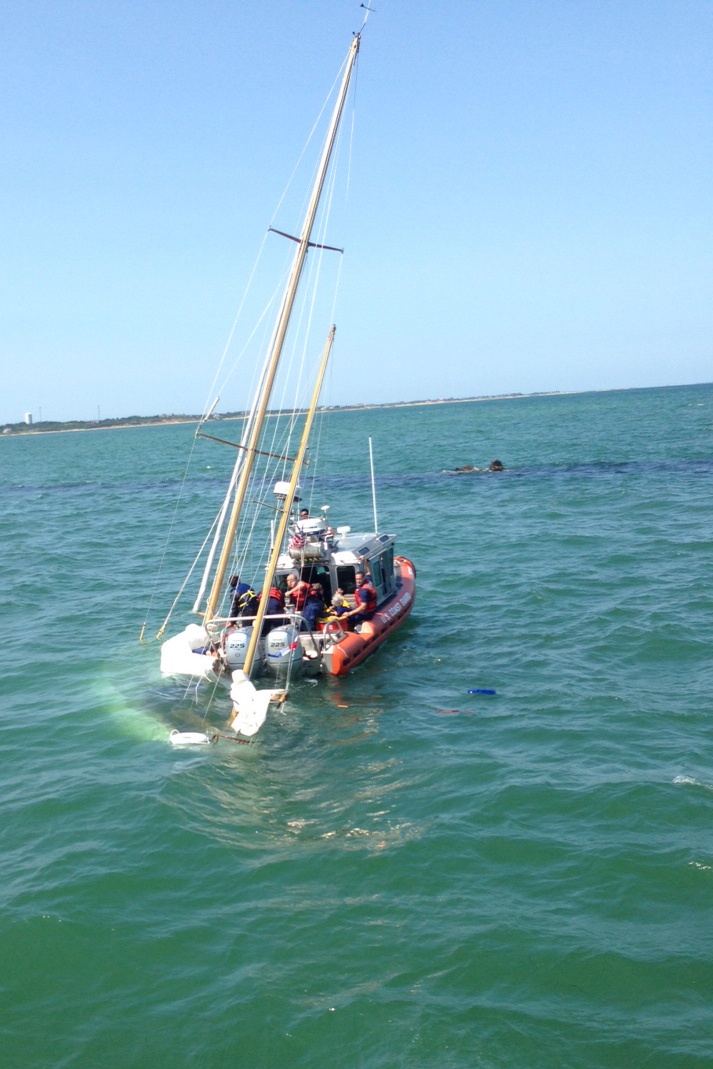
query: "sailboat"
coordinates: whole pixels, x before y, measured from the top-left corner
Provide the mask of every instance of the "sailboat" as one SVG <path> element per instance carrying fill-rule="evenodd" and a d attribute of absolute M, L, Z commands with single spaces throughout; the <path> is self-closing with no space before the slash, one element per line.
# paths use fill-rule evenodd
<path fill-rule="evenodd" d="M 331 527 L 326 505 L 313 515 L 302 504 L 300 493 L 322 384 L 334 341 L 335 327 L 331 324 L 314 372 L 308 404 L 283 412 L 272 401 L 308 256 L 312 250 L 342 252 L 312 238 L 360 45 L 362 32 L 355 34 L 348 52 L 299 236 L 275 232 L 295 243 L 294 254 L 240 443 L 230 443 L 238 452 L 227 491 L 208 540 L 202 580 L 192 610 L 200 618 L 161 643 L 161 670 L 164 675 L 228 684 L 231 703 L 226 728 L 237 738 L 251 739 L 263 724 L 271 705 L 285 702 L 291 682 L 302 676 L 345 676 L 379 648 L 408 618 L 415 600 L 415 570 L 411 561 L 395 552 L 395 535 L 378 530 L 374 497 L 374 530 L 354 532 L 349 526 Z M 206 742 L 224 736 L 174 731 L 170 740 L 177 745 Z M 204 418 L 195 433 L 209 439 Z M 163 638 L 170 614 L 157 636 Z"/>

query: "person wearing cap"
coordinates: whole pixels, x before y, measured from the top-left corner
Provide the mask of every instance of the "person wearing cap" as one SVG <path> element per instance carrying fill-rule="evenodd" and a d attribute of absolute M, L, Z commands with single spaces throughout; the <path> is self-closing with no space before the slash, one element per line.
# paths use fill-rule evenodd
<path fill-rule="evenodd" d="M 233 619 L 243 615 L 252 616 L 256 614 L 258 598 L 255 592 L 250 585 L 241 581 L 239 575 L 235 575 L 229 578 L 229 585 L 233 593 L 230 612 L 230 618 Z"/>

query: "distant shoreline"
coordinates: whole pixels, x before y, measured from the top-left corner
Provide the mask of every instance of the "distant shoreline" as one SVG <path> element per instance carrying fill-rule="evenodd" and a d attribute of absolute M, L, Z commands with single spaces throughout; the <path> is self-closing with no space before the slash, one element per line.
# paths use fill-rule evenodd
<path fill-rule="evenodd" d="M 149 417 L 125 417 L 112 420 L 48 422 L 28 425 L 23 423 L 5 425 L 0 433 L 0 437 L 112 430 L 118 429 L 193 424 L 200 424 L 201 417 L 197 415 L 172 415 Z M 530 394 L 512 394 L 397 402 L 378 404 L 365 404 L 326 406 L 319 408 L 319 413 L 351 412 L 468 403 L 509 400 L 538 397 L 565 396 L 578 391 L 544 391 Z M 212 424 L 237 420 L 246 418 L 246 412 L 235 412 L 213 417 L 208 421 Z"/>
<path fill-rule="evenodd" d="M 0 427 L 0 438 L 5 437 L 86 431 L 94 431 L 189 424 L 199 424 L 202 418 L 197 415 L 173 415 L 163 416 L 132 416 L 108 420 L 55 422 L 51 421 L 28 425 L 24 423 L 8 424 Z M 385 403 L 324 406 L 317 409 L 321 413 L 352 412 L 445 405 L 528 399 L 543 397 L 572 396 L 603 393 L 625 392 L 629 389 L 659 389 L 682 388 L 708 384 L 679 384 L 675 386 L 616 388 L 598 390 L 562 391 L 558 390 L 456 398 L 421 400 Z M 231 412 L 212 417 L 207 421 L 213 426 L 218 423 L 246 419 L 247 412 Z M 277 414 L 269 411 L 268 415 Z"/>

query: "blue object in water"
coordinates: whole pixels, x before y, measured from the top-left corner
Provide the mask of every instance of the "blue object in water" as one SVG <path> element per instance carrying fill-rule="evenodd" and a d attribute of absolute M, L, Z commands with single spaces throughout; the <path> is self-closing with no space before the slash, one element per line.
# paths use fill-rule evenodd
<path fill-rule="evenodd" d="M 492 689 L 474 688 L 476 689 L 470 689 L 466 692 L 469 694 L 492 695 L 496 695 L 496 690 Z"/>

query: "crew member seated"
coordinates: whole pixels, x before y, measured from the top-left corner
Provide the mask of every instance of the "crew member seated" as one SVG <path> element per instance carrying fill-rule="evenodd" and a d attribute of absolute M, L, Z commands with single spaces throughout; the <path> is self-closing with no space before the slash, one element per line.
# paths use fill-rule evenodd
<path fill-rule="evenodd" d="M 318 583 L 311 584 L 298 578 L 295 573 L 289 573 L 286 578 L 287 587 L 286 604 L 301 614 L 307 627 L 311 631 L 316 630 L 318 618 L 323 614 L 325 609 L 324 592 L 322 585 Z"/>
<path fill-rule="evenodd" d="M 354 592 L 355 608 L 341 615 L 341 620 L 350 619 L 355 626 L 371 619 L 377 607 L 377 598 L 376 591 L 370 580 L 363 571 L 356 571 L 355 576 L 356 585 Z"/>
<path fill-rule="evenodd" d="M 341 587 L 335 591 L 331 601 L 331 609 L 332 613 L 338 616 L 344 615 L 346 613 L 350 610 L 350 605 Z"/>

